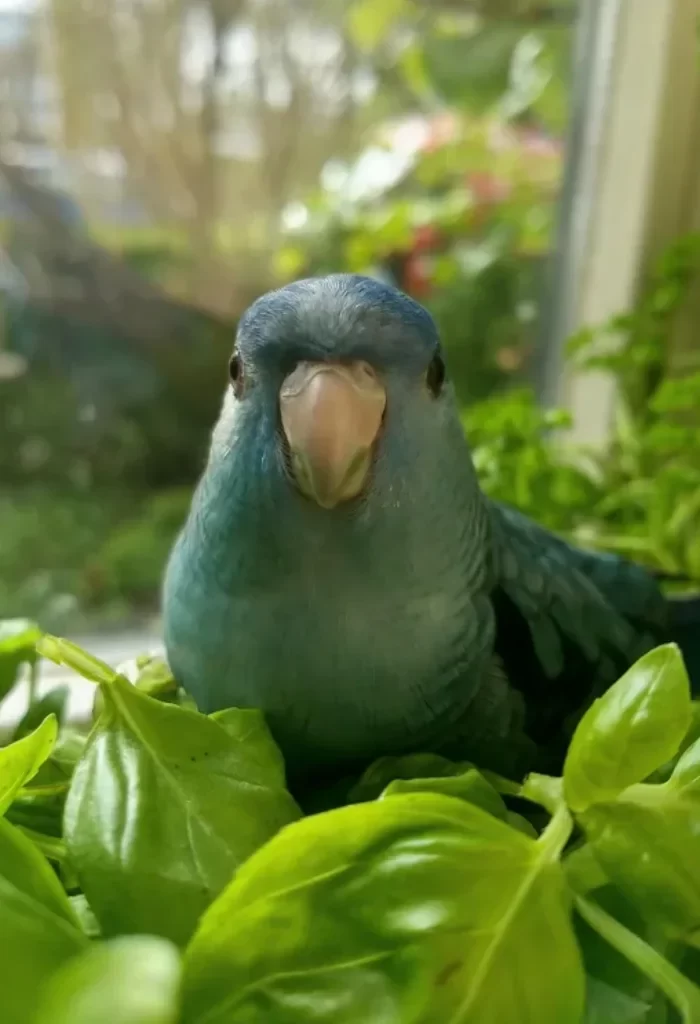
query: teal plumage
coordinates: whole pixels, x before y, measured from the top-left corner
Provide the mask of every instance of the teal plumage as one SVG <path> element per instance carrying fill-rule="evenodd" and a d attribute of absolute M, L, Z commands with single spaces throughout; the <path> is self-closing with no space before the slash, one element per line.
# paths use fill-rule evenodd
<path fill-rule="evenodd" d="M 582 709 L 646 649 L 673 636 L 675 611 L 645 570 L 610 556 L 579 552 L 514 511 L 489 502 L 479 489 L 432 319 L 416 302 L 381 283 L 349 274 L 296 283 L 259 299 L 239 322 L 231 379 L 191 511 L 170 558 L 162 593 L 166 647 L 175 674 L 205 712 L 232 705 L 262 708 L 284 752 L 292 777 L 341 771 L 387 754 L 428 749 L 473 760 L 485 767 L 511 773 L 557 765 L 565 745 L 567 731 Z M 686 620 L 695 621 L 696 609 L 683 608 Z"/>

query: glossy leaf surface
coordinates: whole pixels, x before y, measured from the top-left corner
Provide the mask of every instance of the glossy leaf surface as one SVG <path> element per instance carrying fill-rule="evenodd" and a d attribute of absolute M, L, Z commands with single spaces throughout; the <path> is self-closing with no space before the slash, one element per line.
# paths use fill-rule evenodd
<path fill-rule="evenodd" d="M 389 784 L 396 780 L 407 780 L 450 777 L 463 774 L 475 766 L 470 762 L 455 762 L 439 755 L 431 754 L 413 754 L 397 757 L 383 757 L 378 759 L 369 766 L 351 790 L 350 799 L 354 802 L 376 799 Z"/>
<path fill-rule="evenodd" d="M 700 929 L 700 756 L 699 740 L 680 759 L 670 780 L 662 785 L 638 785 L 630 787 L 617 801 L 593 806 L 581 816 L 593 852 L 605 872 L 640 910 L 644 917 L 674 937 L 683 940 Z"/>
<path fill-rule="evenodd" d="M 477 769 L 469 769 L 465 774 L 432 778 L 412 779 L 397 779 L 390 783 L 382 794 L 382 798 L 418 792 L 431 792 L 464 800 L 477 806 L 501 820 L 507 820 L 507 809 L 501 797 Z"/>
<path fill-rule="evenodd" d="M 200 914 L 230 879 L 236 867 L 284 825 L 298 817 L 296 805 L 284 787 L 277 763 L 262 761 L 258 744 L 250 754 L 245 744 L 209 717 L 149 698 L 118 675 L 104 690 L 105 706 L 74 775 L 66 806 L 65 841 L 86 895 L 106 935 L 128 932 L 158 933 L 181 944 L 190 936 Z"/>
<path fill-rule="evenodd" d="M 87 946 L 87 940 L 80 930 L 67 898 L 56 876 L 45 859 L 32 842 L 7 821 L 0 819 L 0 962 L 0 1018 L 4 1024 L 24 1024 L 31 1021 L 43 987 L 55 970 Z"/>
<path fill-rule="evenodd" d="M 24 664 L 33 665 L 37 661 L 36 644 L 42 634 L 36 624 L 25 619 L 0 620 L 0 700 L 6 695 L 16 682 L 20 667 Z"/>
<path fill-rule="evenodd" d="M 54 716 L 50 715 L 31 733 L 0 750 L 0 815 L 5 812 L 22 786 L 34 777 L 53 750 L 57 734 L 57 723 Z"/>
<path fill-rule="evenodd" d="M 178 1012 L 178 990 L 180 974 L 179 952 L 168 940 L 147 936 L 130 936 L 95 945 L 61 969 L 51 981 L 37 1017 L 36 1024 L 155 1024 L 175 1024 Z"/>
<path fill-rule="evenodd" d="M 625 675 L 588 709 L 575 731 L 566 759 L 564 771 L 564 787 L 567 801 L 574 811 L 581 811 L 592 804 L 609 800 L 631 785 L 640 782 L 674 756 L 687 732 L 691 721 L 691 703 L 688 677 L 678 647 L 670 644 L 652 650 L 631 667 Z"/>
<path fill-rule="evenodd" d="M 350 807 L 303 820 L 285 829 L 247 862 L 205 916 L 185 957 L 184 1018 L 186 1024 L 331 1021 L 342 1024 L 368 1021 L 459 1024 L 556 1024 L 580 1019 L 583 1003 L 583 974 L 573 934 L 560 866 L 550 845 L 530 839 L 467 802 L 433 794 L 412 794 Z M 542 962 L 547 964 L 548 985 L 542 986 Z"/>

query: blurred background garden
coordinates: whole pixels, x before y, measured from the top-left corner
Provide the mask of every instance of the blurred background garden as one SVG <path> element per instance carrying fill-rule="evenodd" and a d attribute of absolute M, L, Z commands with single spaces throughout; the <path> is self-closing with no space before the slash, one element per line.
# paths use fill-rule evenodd
<path fill-rule="evenodd" d="M 163 562 L 185 515 L 222 394 L 237 318 L 256 295 L 297 277 L 346 269 L 381 276 L 425 303 L 438 321 L 479 474 L 486 490 L 579 542 L 623 552 L 665 573 L 700 581 L 700 345 L 696 329 L 700 251 L 700 138 L 698 0 L 586 0 L 586 10 L 571 0 L 3 0 L 0 4 L 0 617 L 26 615 L 52 630 L 106 629 L 155 616 Z"/>

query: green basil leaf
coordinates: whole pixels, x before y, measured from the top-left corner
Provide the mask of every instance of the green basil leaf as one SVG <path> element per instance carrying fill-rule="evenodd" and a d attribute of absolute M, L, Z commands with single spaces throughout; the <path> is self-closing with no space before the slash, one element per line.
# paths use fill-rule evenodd
<path fill-rule="evenodd" d="M 575 930 L 586 968 L 586 1011 L 583 1024 L 653 1024 L 667 1021 L 667 1003 L 650 978 L 613 947 L 580 916 L 575 918 Z M 632 931 L 648 938 L 645 922 L 637 912 L 613 886 L 607 885 L 597 890 L 595 901 Z"/>
<path fill-rule="evenodd" d="M 76 729 L 64 728 L 59 731 L 57 740 L 51 755 L 41 767 L 34 778 L 28 782 L 25 788 L 32 791 L 52 789 L 56 791 L 58 786 L 67 792 L 73 772 L 84 751 L 88 736 Z"/>
<path fill-rule="evenodd" d="M 68 897 L 72 908 L 77 918 L 84 933 L 91 938 L 97 938 L 101 937 L 101 932 L 99 924 L 88 903 L 83 893 L 78 893 Z"/>
<path fill-rule="evenodd" d="M 628 960 L 637 970 L 648 978 L 678 1012 L 673 1019 L 682 1021 L 682 1024 L 693 1024 L 700 1019 L 700 989 L 665 955 L 667 944 L 662 941 L 660 949 L 612 915 L 597 901 L 580 896 L 575 896 L 576 909 L 585 922 L 614 949 Z M 666 1020 L 657 998 L 656 1005 L 649 1015 L 650 1020 Z"/>
<path fill-rule="evenodd" d="M 163 659 L 146 655 L 142 655 L 120 664 L 116 673 L 125 677 L 139 690 L 156 699 L 172 703 L 177 702 L 178 696 L 178 685 L 168 665 Z M 97 688 L 93 704 L 93 720 L 97 720 L 103 708 L 103 699 L 102 690 Z"/>
<path fill-rule="evenodd" d="M 612 799 L 629 786 L 646 778 L 674 755 L 687 732 L 691 718 L 690 687 L 683 660 L 676 645 L 668 644 L 657 648 L 644 656 L 588 710 L 581 720 L 571 741 L 564 768 L 564 791 L 570 808 L 580 812 L 592 804 Z"/>
<path fill-rule="evenodd" d="M 476 769 L 471 769 L 462 775 L 416 779 L 396 779 L 388 785 L 381 795 L 380 799 L 397 795 L 419 792 L 430 792 L 461 799 L 480 807 L 485 811 L 505 822 L 508 813 L 506 806 L 497 792 Z"/>
<path fill-rule="evenodd" d="M 36 645 L 42 634 L 38 626 L 29 620 L 21 619 L 0 621 L 0 700 L 11 690 L 16 681 L 20 667 L 24 664 L 33 665 L 37 660 Z"/>
<path fill-rule="evenodd" d="M 6 821 L 0 818 L 0 977 L 0 1000 L 2 1024 L 20 1024 L 32 1020 L 42 987 L 52 974 L 68 960 L 84 949 L 88 941 L 79 929 L 67 898 L 56 876 L 45 859 L 32 842 Z"/>
<path fill-rule="evenodd" d="M 348 799 L 352 802 L 359 802 L 373 800 L 379 797 L 389 784 L 396 780 L 409 780 L 431 778 L 444 778 L 463 774 L 475 766 L 469 762 L 454 762 L 436 754 L 413 754 L 398 757 L 390 756 L 379 758 L 369 766 L 351 790 Z"/>
<path fill-rule="evenodd" d="M 20 790 L 15 797 L 13 802 L 6 812 L 6 818 L 14 824 L 25 827 L 49 836 L 60 837 L 62 833 L 62 826 L 67 787 L 67 783 L 61 783 L 43 788 L 26 787 Z"/>
<path fill-rule="evenodd" d="M 228 708 L 214 713 L 208 716 L 228 732 L 233 737 L 245 747 L 248 756 L 256 758 L 261 767 L 270 767 L 277 784 L 285 785 L 286 769 L 283 757 L 267 725 L 263 713 L 255 709 Z"/>
<path fill-rule="evenodd" d="M 53 750 L 57 734 L 57 723 L 54 716 L 50 715 L 30 734 L 0 749 L 0 815 L 5 812 L 22 786 L 36 774 Z"/>
<path fill-rule="evenodd" d="M 241 1024 L 256 1021 L 359 1023 L 370 1021 L 410 1021 L 414 1024 L 505 1024 L 554 1024 L 580 1020 L 583 1009 L 583 972 L 570 918 L 569 903 L 558 858 L 559 843 L 533 841 L 470 803 L 444 796 L 419 793 L 345 807 L 302 820 L 286 828 L 249 859 L 205 915 L 184 957 L 183 1024 Z M 547 984 L 542 985 L 542 964 L 546 964 Z"/>
<path fill-rule="evenodd" d="M 20 789 L 6 815 L 9 821 L 48 837 L 61 837 L 65 802 L 74 769 L 84 750 L 88 737 L 74 729 L 64 729 L 60 732 L 52 753 L 40 768 L 36 775 Z"/>
<path fill-rule="evenodd" d="M 26 826 L 18 826 L 19 830 L 28 838 L 32 841 L 43 854 L 47 860 L 56 864 L 61 864 L 67 859 L 67 853 L 63 842 L 59 837 L 50 836 L 32 829 Z"/>
<path fill-rule="evenodd" d="M 299 816 L 297 806 L 284 787 L 277 763 L 262 764 L 259 745 L 254 745 L 252 757 L 244 744 L 207 716 L 150 698 L 117 675 L 103 688 L 104 710 L 87 743 L 85 753 L 75 771 L 65 808 L 65 841 L 83 889 L 106 937 L 125 932 L 157 933 L 178 943 L 186 942 L 203 910 L 228 882 L 236 868 L 281 827 Z"/>
<path fill-rule="evenodd" d="M 609 881 L 593 851 L 591 845 L 587 842 L 583 842 L 583 844 L 572 850 L 566 856 L 563 862 L 566 877 L 571 889 L 577 893 L 583 895 L 607 886 Z"/>
<path fill-rule="evenodd" d="M 165 939 L 149 936 L 128 936 L 95 945 L 61 969 L 50 982 L 36 1019 L 36 1024 L 163 1024 L 176 1024 L 178 1013 L 178 994 L 180 974 L 180 962 L 177 948 Z"/>
<path fill-rule="evenodd" d="M 594 805 L 580 816 L 594 854 L 607 876 L 637 907 L 645 919 L 675 938 L 682 939 L 700 926 L 700 810 L 681 799 L 675 799 L 671 791 L 650 794 L 640 803 L 641 787 L 634 787 L 615 802 Z M 659 792 L 666 787 L 645 787 Z"/>
<path fill-rule="evenodd" d="M 586 1006 L 583 1024 L 650 1024 L 650 1014 L 654 1003 L 626 993 L 596 978 L 588 978 L 586 989 Z M 669 1020 L 664 1011 L 663 1020 Z"/>
<path fill-rule="evenodd" d="M 18 829 L 5 820 L 0 818 L 0 877 L 30 898 L 39 903 L 54 915 L 77 927 L 77 920 L 71 908 L 69 900 L 45 857 L 37 850 L 33 842 Z"/>
<path fill-rule="evenodd" d="M 53 688 L 42 697 L 31 704 L 17 726 L 12 736 L 13 741 L 19 740 L 34 730 L 50 715 L 54 715 L 60 728 L 65 718 L 66 707 L 70 688 L 66 685 Z"/>
<path fill-rule="evenodd" d="M 686 752 L 700 737 L 700 701 L 694 699 L 691 703 L 691 719 L 689 727 L 676 754 L 656 771 L 651 774 L 645 781 L 663 783 L 671 777 L 679 761 Z"/>
<path fill-rule="evenodd" d="M 675 790 L 683 790 L 686 797 L 700 798 L 700 738 L 687 748 L 678 760 L 667 785 Z M 698 806 L 700 812 L 700 802 Z"/>
<path fill-rule="evenodd" d="M 696 741 L 680 758 L 669 781 L 661 785 L 638 784 L 630 787 L 615 801 L 590 808 L 579 817 L 590 840 L 590 849 L 608 875 L 649 920 L 676 938 L 689 942 L 689 936 L 700 927 L 700 881 L 697 870 L 700 854 L 700 741 Z"/>
<path fill-rule="evenodd" d="M 162 699 L 167 698 L 176 699 L 178 685 L 167 663 L 161 658 L 151 657 L 137 659 L 137 666 L 138 670 L 133 681 L 136 688 L 151 696 Z"/>
<path fill-rule="evenodd" d="M 25 837 L 29 838 L 36 847 L 53 866 L 59 877 L 65 890 L 73 890 L 78 888 L 78 882 L 67 854 L 65 844 L 61 838 L 40 832 L 23 825 L 18 825 L 19 830 Z"/>
<path fill-rule="evenodd" d="M 521 815 L 513 811 L 507 810 L 505 819 L 510 826 L 514 828 L 533 839 L 537 839 L 538 835 L 537 831 L 531 822 Z"/>

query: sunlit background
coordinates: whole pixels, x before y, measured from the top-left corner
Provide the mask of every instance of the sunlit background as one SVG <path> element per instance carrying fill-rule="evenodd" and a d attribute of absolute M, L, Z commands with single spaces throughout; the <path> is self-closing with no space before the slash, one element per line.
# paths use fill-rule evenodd
<path fill-rule="evenodd" d="M 700 130 L 697 123 L 696 0 L 587 0 L 583 11 L 571 0 L 5 0 L 0 5 L 0 617 L 29 616 L 48 629 L 81 636 L 154 628 L 163 563 L 184 515 L 218 408 L 237 319 L 256 295 L 297 277 L 349 269 L 392 281 L 429 307 L 439 324 L 483 487 L 568 536 L 635 557 L 654 567 L 700 579 L 700 348 L 695 327 Z"/>

